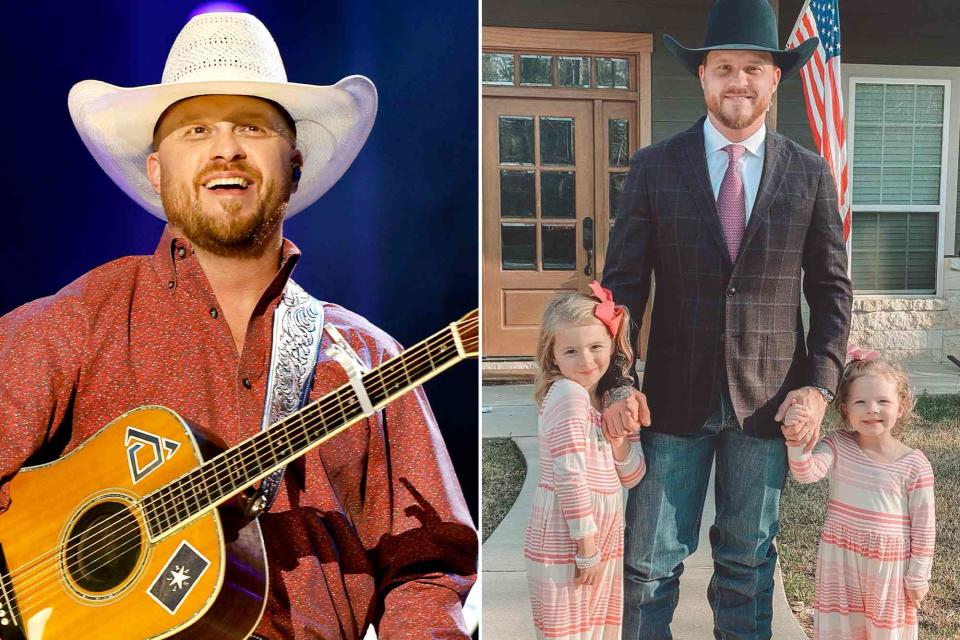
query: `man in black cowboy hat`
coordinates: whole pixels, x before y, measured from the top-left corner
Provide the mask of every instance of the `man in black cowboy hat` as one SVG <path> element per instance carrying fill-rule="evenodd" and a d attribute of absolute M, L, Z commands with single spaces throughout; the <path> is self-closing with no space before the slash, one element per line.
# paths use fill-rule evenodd
<path fill-rule="evenodd" d="M 711 465 L 716 462 L 716 520 L 710 531 L 715 570 L 708 589 L 717 638 L 770 638 L 779 500 L 788 464 L 783 436 L 812 445 L 818 437 L 820 420 L 838 382 L 848 335 L 852 297 L 834 181 L 823 159 L 765 127 L 765 116 L 780 80 L 798 72 L 817 48 L 816 38 L 786 52 L 777 47 L 776 19 L 766 0 L 718 0 L 709 13 L 704 47 L 690 50 L 666 35 L 665 44 L 701 82 L 708 114 L 689 129 L 635 153 L 608 251 L 603 284 L 641 320 L 655 273 L 656 287 L 642 395 L 634 391 L 651 426 L 640 434 L 649 469 L 643 482 L 630 492 L 626 514 L 624 639 L 672 638 L 669 628 L 678 598 L 682 561 L 696 549 Z M 615 400 L 603 416 L 612 436 L 637 426 L 628 408 L 634 400 Z M 782 432 L 778 422 L 793 399 L 814 409 L 815 420 Z M 800 310 L 801 289 L 810 307 L 809 332 L 805 339 Z"/>

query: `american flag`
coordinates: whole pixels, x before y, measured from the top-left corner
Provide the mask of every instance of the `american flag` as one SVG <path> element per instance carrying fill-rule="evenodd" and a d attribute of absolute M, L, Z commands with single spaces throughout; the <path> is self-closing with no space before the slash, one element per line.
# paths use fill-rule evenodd
<path fill-rule="evenodd" d="M 840 82 L 841 31 L 839 21 L 838 0 L 807 0 L 802 9 L 787 44 L 788 48 L 792 48 L 813 37 L 819 37 L 820 43 L 810 60 L 801 70 L 807 113 L 815 144 L 831 169 L 838 190 L 838 207 L 843 226 L 844 239 L 849 239 L 851 224 L 850 203 L 851 199 L 842 93 Z"/>

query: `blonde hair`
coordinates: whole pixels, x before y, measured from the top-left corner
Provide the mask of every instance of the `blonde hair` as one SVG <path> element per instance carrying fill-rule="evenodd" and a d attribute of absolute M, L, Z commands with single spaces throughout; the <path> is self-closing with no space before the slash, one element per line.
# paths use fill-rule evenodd
<path fill-rule="evenodd" d="M 841 417 L 844 428 L 850 429 L 849 420 L 846 410 L 852 384 L 856 379 L 869 375 L 880 376 L 895 384 L 901 411 L 896 423 L 891 430 L 891 435 L 898 438 L 906 429 L 915 417 L 914 411 L 916 400 L 907 376 L 900 366 L 879 357 L 872 360 L 851 360 L 845 367 L 842 372 L 835 400 L 835 405 Z"/>
<path fill-rule="evenodd" d="M 563 377 L 554 357 L 554 348 L 557 331 L 565 325 L 587 325 L 601 322 L 593 315 L 599 300 L 591 295 L 575 292 L 560 293 L 549 302 L 543 313 L 538 339 L 537 354 L 538 371 L 536 375 L 534 396 L 537 406 L 541 405 L 551 385 L 558 379 Z M 633 364 L 633 350 L 630 343 L 630 314 L 624 306 L 618 306 L 623 312 L 617 334 L 612 340 L 611 365 L 601 379 L 598 389 L 600 393 L 613 386 L 620 378 L 630 377 Z M 615 378 L 611 381 L 610 371 L 616 372 Z"/>

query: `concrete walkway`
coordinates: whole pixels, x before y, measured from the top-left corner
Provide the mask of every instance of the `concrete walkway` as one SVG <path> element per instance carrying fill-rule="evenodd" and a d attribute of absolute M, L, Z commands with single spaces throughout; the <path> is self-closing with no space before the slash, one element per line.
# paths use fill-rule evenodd
<path fill-rule="evenodd" d="M 534 637 L 521 549 L 525 525 L 537 478 L 538 453 L 536 412 L 532 399 L 532 385 L 483 386 L 482 438 L 512 437 L 525 457 L 528 471 L 520 495 L 508 514 L 482 547 L 482 613 L 481 632 L 484 640 L 526 640 Z M 708 533 L 715 515 L 712 480 L 704 510 L 699 548 L 686 562 L 681 581 L 680 601 L 671 628 L 676 640 L 704 640 L 712 638 L 712 617 L 706 598 L 706 587 L 713 570 Z M 960 369 L 949 363 L 912 365 L 909 372 L 916 391 L 937 394 L 960 392 Z M 789 610 L 778 569 L 774 599 L 773 637 L 779 640 L 805 640 L 806 636 Z"/>

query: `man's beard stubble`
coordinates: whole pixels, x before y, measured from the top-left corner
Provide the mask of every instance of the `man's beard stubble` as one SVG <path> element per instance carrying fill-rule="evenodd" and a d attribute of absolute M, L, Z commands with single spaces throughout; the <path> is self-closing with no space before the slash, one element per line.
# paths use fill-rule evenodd
<path fill-rule="evenodd" d="M 192 244 L 210 253 L 223 257 L 239 257 L 258 258 L 265 252 L 272 237 L 285 216 L 290 195 L 290 182 L 286 181 L 283 187 L 278 189 L 275 184 L 258 181 L 259 196 L 252 216 L 242 218 L 238 214 L 243 204 L 235 201 L 226 201 L 219 204 L 226 216 L 211 216 L 204 212 L 199 200 L 199 189 L 205 188 L 198 183 L 191 185 L 174 185 L 162 184 L 161 191 L 162 204 L 169 223 L 181 230 Z M 192 194 L 187 190 L 193 188 Z"/>
<path fill-rule="evenodd" d="M 772 101 L 772 94 L 764 98 L 757 96 L 754 108 L 748 111 L 741 110 L 737 110 L 733 116 L 729 115 L 723 111 L 723 94 L 716 96 L 711 96 L 707 103 L 709 112 L 722 124 L 729 129 L 738 130 L 744 129 L 755 123 L 758 118 L 764 117 Z"/>

